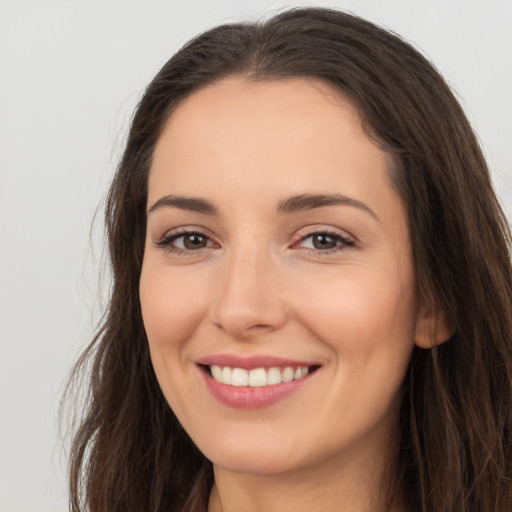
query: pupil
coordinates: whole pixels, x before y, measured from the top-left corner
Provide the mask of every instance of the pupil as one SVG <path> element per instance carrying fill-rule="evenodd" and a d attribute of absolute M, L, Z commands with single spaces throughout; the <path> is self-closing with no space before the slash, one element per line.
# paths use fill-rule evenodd
<path fill-rule="evenodd" d="M 336 241 L 333 236 L 322 234 L 318 235 L 315 235 L 313 239 L 313 244 L 316 249 L 328 249 L 335 248 L 336 246 Z"/>
<path fill-rule="evenodd" d="M 191 234 L 193 235 L 188 235 L 184 240 L 184 245 L 186 249 L 195 249 L 202 248 L 206 246 L 206 239 L 204 236 L 196 234 Z"/>

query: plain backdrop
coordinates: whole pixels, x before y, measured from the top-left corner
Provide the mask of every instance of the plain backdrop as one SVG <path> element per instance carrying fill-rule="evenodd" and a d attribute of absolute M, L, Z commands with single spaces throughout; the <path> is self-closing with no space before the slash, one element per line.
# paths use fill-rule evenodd
<path fill-rule="evenodd" d="M 100 292 L 101 224 L 90 237 L 92 219 L 103 198 L 120 153 L 130 116 L 144 86 L 172 53 L 194 34 L 222 22 L 256 18 L 293 5 L 320 5 L 347 9 L 398 32 L 428 55 L 456 91 L 480 137 L 507 214 L 512 217 L 512 0 L 423 0 L 375 0 L 303 2 L 224 0 L 150 0 L 0 1 L 0 401 L 0 512 L 57 512 L 67 510 L 65 457 L 57 427 L 57 410 L 64 379 L 75 357 L 90 337 L 101 308 Z"/>

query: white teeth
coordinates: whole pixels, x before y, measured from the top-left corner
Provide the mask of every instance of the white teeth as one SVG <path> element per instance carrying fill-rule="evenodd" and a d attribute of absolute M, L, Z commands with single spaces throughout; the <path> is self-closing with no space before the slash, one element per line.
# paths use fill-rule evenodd
<path fill-rule="evenodd" d="M 281 371 L 279 368 L 273 367 L 268 369 L 267 374 L 267 384 L 270 385 L 274 385 L 279 384 L 282 382 Z"/>
<path fill-rule="evenodd" d="M 282 382 L 289 382 L 303 378 L 309 373 L 309 367 L 295 367 L 297 368 L 287 367 L 281 368 L 277 367 L 253 369 L 249 371 L 241 368 L 221 367 L 217 365 L 212 365 L 210 369 L 213 379 L 220 383 L 240 387 L 261 387 L 269 385 L 276 385 Z"/>
<path fill-rule="evenodd" d="M 265 369 L 261 368 L 250 370 L 249 374 L 248 383 L 250 387 L 261 387 L 267 385 L 267 375 Z"/>
<path fill-rule="evenodd" d="M 294 370 L 290 367 L 286 367 L 282 373 L 282 381 L 285 382 L 289 382 L 293 380 L 294 378 Z"/>
<path fill-rule="evenodd" d="M 232 369 L 228 367 L 224 367 L 223 369 L 222 367 L 222 382 L 225 384 L 231 385 L 232 383 Z"/>
<path fill-rule="evenodd" d="M 235 386 L 240 387 L 249 385 L 248 384 L 248 371 L 244 369 L 238 368 L 233 368 L 232 371 L 232 385 Z"/>
<path fill-rule="evenodd" d="M 214 365 L 210 368 L 213 378 L 217 381 L 222 382 L 223 380 L 223 371 L 221 367 Z"/>

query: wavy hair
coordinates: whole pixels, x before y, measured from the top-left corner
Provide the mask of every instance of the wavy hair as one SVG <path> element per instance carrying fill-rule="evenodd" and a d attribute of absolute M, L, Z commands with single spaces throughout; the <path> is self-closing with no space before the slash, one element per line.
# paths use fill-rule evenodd
<path fill-rule="evenodd" d="M 179 511 L 205 511 L 213 478 L 211 463 L 196 449 L 166 402 L 154 375 L 142 320 L 138 289 L 144 246 L 148 174 L 154 149 L 164 125 L 176 105 L 199 88 L 228 76 L 242 75 L 254 81 L 276 80 L 288 77 L 315 77 L 335 86 L 358 108 L 365 131 L 395 160 L 391 178 L 407 208 L 413 259 L 420 297 L 435 310 L 443 312 L 455 333 L 447 342 L 426 351 L 415 347 L 403 386 L 402 401 L 397 427 L 400 441 L 395 491 L 404 494 L 408 510 L 419 512 L 511 512 L 512 466 L 512 274 L 510 254 L 511 238 L 509 227 L 495 195 L 479 143 L 463 111 L 442 77 L 422 54 L 398 36 L 354 15 L 323 8 L 290 9 L 262 22 L 223 25 L 203 33 L 181 48 L 164 66 L 148 86 L 135 111 L 124 152 L 107 197 L 105 216 L 113 283 L 109 305 L 95 337 L 76 364 L 68 392 L 86 374 L 89 396 L 72 444 L 70 470 L 71 508 L 73 512 Z"/>

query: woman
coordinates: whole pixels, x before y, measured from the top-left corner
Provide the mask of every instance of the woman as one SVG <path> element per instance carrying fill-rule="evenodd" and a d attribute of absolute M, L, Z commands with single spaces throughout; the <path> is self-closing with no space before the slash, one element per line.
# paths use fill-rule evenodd
<path fill-rule="evenodd" d="M 89 410 L 76 435 L 71 460 L 72 510 L 231 511 L 273 510 L 428 511 L 510 511 L 511 488 L 512 281 L 509 229 L 491 186 L 488 171 L 473 131 L 449 88 L 425 58 L 398 37 L 354 16 L 324 9 L 289 10 L 263 23 L 226 25 L 208 31 L 187 44 L 162 69 L 148 87 L 136 111 L 125 150 L 107 200 L 106 218 L 113 275 L 112 298 L 101 329 L 75 368 L 79 373 L 91 362 Z"/>

